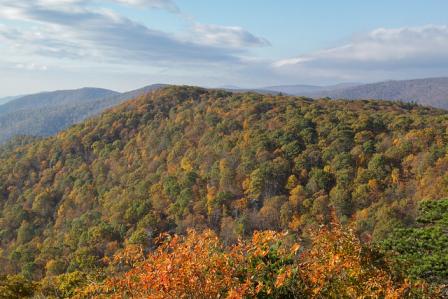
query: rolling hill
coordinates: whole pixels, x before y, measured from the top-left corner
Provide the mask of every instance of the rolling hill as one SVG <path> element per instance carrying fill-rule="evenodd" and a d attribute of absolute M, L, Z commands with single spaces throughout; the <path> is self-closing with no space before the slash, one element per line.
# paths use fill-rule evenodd
<path fill-rule="evenodd" d="M 284 93 L 285 94 L 303 96 L 315 96 L 324 93 L 324 92 L 335 91 L 343 89 L 360 85 L 361 84 L 355 83 L 343 83 L 341 84 L 324 86 L 310 85 L 283 85 L 264 87 L 260 89 L 262 90 L 275 91 Z"/>
<path fill-rule="evenodd" d="M 87 103 L 106 97 L 117 95 L 118 93 L 107 89 L 91 88 L 81 88 L 83 89 L 71 90 L 64 90 L 48 92 L 44 92 L 36 94 L 24 96 L 14 100 L 0 107 L 0 113 L 4 114 L 21 110 L 26 110 L 46 108 L 54 106 L 70 105 Z"/>
<path fill-rule="evenodd" d="M 439 108 L 448 109 L 448 78 L 429 78 L 425 79 L 421 79 L 394 81 L 390 81 L 368 84 L 342 84 L 331 86 L 309 86 L 305 85 L 275 86 L 267 87 L 262 89 L 277 91 L 292 95 L 307 96 L 315 98 L 328 97 L 335 99 L 349 99 L 353 100 L 364 99 L 393 100 L 408 102 L 414 102 L 421 105 Z"/>
<path fill-rule="evenodd" d="M 445 212 L 437 205 L 439 221 L 434 229 L 428 224 L 424 234 L 418 235 L 418 207 L 425 201 L 437 201 L 448 196 L 446 184 L 448 115 L 445 111 L 411 104 L 382 101 L 311 100 L 306 98 L 252 93 L 235 93 L 191 87 L 166 87 L 144 94 L 50 137 L 36 140 L 19 140 L 18 147 L 11 147 L 0 154 L 0 266 L 4 274 L 20 274 L 25 278 L 40 281 L 46 294 L 72 294 L 76 288 L 127 269 L 126 264 L 109 264 L 117 256 L 138 256 L 134 250 L 154 248 L 153 238 L 162 232 L 185 234 L 190 229 L 211 229 L 226 244 L 234 244 L 240 238 L 249 238 L 254 232 L 262 230 L 288 231 L 297 237 L 309 238 L 309 231 L 337 221 L 343 225 L 349 225 L 364 243 L 385 241 L 397 228 L 410 228 L 409 233 L 433 245 L 424 260 L 412 257 L 412 276 L 429 282 L 448 281 L 444 260 L 435 258 L 444 255 L 448 244 L 443 235 Z M 402 249 L 407 243 L 394 243 L 392 238 L 390 248 Z M 354 236 L 350 236 L 348 242 L 338 246 L 351 246 Z M 405 239 L 407 231 L 399 231 L 399 235 Z M 424 212 L 434 215 L 423 205 Z"/>
<path fill-rule="evenodd" d="M 20 97 L 5 104 L 0 106 L 0 143 L 4 142 L 15 136 L 27 135 L 34 136 L 47 136 L 52 135 L 66 128 L 87 118 L 97 114 L 113 106 L 126 100 L 160 87 L 164 85 L 157 84 L 129 92 L 121 93 L 109 90 L 96 88 L 84 88 L 76 90 L 67 90 L 42 93 Z"/>
<path fill-rule="evenodd" d="M 9 96 L 11 97 L 6 97 L 0 98 L 0 105 L 2 105 L 14 100 L 23 96 Z"/>
<path fill-rule="evenodd" d="M 116 92 L 109 90 L 94 88 L 50 92 L 20 97 L 6 98 L 8 102 L 0 106 L 0 144 L 16 136 L 28 135 L 35 136 L 50 136 L 72 125 L 97 114 L 126 100 L 165 86 L 164 84 L 154 84 L 143 88 L 123 93 Z M 279 93 L 316 98 L 328 97 L 334 99 L 373 99 L 396 100 L 406 102 L 413 102 L 426 106 L 448 109 L 448 78 L 431 78 L 429 79 L 422 79 L 398 81 L 391 81 L 369 84 L 348 83 L 325 86 L 301 85 L 283 85 L 252 89 L 243 89 L 233 86 L 223 87 L 226 91 L 243 93 L 252 91 L 258 93 L 275 95 Z"/>
<path fill-rule="evenodd" d="M 319 96 L 328 96 L 333 98 L 354 99 L 374 99 L 397 100 L 408 102 L 415 102 L 421 105 L 434 107 L 448 109 L 448 78 L 432 78 L 428 79 L 421 79 L 398 81 L 390 81 L 363 85 L 320 93 Z"/>

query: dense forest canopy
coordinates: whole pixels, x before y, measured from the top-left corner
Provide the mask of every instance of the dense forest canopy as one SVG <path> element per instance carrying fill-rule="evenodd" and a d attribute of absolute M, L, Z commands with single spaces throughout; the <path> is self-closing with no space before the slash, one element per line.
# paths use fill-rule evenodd
<path fill-rule="evenodd" d="M 4 147 L 0 156 L 0 267 L 7 275 L 19 274 L 30 280 L 55 282 L 59 285 L 78 285 L 89 276 L 106 268 L 107 261 L 129 246 L 142 246 L 146 251 L 154 248 L 153 238 L 163 232 L 185 234 L 190 228 L 199 231 L 210 228 L 225 246 L 235 244 L 239 238 L 250 238 L 256 230 L 288 231 L 305 240 L 311 237 L 309 232 L 323 224 L 330 225 L 335 218 L 343 225 L 351 226 L 362 243 L 374 243 L 386 250 L 402 251 L 409 243 L 394 244 L 392 235 L 417 234 L 419 229 L 433 230 L 426 240 L 437 239 L 439 248 L 446 248 L 447 239 L 442 237 L 446 216 L 432 227 L 420 227 L 421 201 L 435 201 L 448 196 L 448 147 L 448 114 L 444 111 L 406 103 L 379 101 L 339 101 L 250 93 L 234 93 L 190 87 L 167 87 L 139 97 L 49 138 L 22 143 L 17 147 Z M 412 267 L 410 275 L 416 279 L 429 277 L 423 266 Z M 440 271 L 427 282 L 447 282 L 447 271 Z M 446 265 L 446 254 L 441 251 L 439 260 L 433 260 L 435 266 Z"/>

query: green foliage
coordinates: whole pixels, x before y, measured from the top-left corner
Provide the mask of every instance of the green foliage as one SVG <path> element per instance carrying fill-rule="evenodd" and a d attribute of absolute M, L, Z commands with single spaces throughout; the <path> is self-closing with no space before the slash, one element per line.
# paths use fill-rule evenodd
<path fill-rule="evenodd" d="M 2 275 L 0 278 L 0 299 L 15 299 L 32 297 L 37 289 L 37 285 L 34 283 L 26 279 L 22 276 L 17 275 L 11 276 Z"/>
<path fill-rule="evenodd" d="M 419 214 L 416 220 L 414 227 L 397 229 L 391 234 L 389 238 L 382 242 L 382 245 L 385 250 L 391 250 L 397 254 L 393 257 L 399 265 L 401 265 L 403 271 L 408 275 L 415 278 L 422 278 L 432 282 L 442 283 L 447 284 L 448 278 L 448 199 L 436 201 L 422 201 L 419 206 Z"/>
<path fill-rule="evenodd" d="M 190 87 L 168 87 L 135 99 L 49 138 L 20 143 L 15 147 L 3 148 L 0 158 L 0 268 L 7 274 L 20 274 L 38 280 L 77 272 L 91 276 L 105 268 L 105 261 L 129 244 L 151 245 L 149 241 L 158 233 L 167 232 L 183 233 L 189 228 L 214 230 L 230 244 L 261 229 L 289 230 L 299 233 L 330 220 L 333 210 L 344 223 L 352 221 L 358 233 L 364 240 L 381 240 L 396 227 L 406 227 L 414 222 L 415 205 L 422 199 L 437 199 L 448 195 L 447 113 L 439 110 L 383 101 L 334 101 L 326 99 L 312 101 L 304 98 L 227 92 Z"/>
<path fill-rule="evenodd" d="M 70 298 L 77 293 L 77 289 L 87 284 L 88 278 L 84 273 L 77 271 L 68 273 L 57 276 L 48 277 L 42 281 L 42 284 L 39 290 L 40 294 L 47 298 Z"/>

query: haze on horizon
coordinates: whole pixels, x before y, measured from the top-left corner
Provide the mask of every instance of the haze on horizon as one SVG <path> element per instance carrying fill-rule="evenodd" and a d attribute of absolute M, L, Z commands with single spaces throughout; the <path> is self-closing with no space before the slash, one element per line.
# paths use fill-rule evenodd
<path fill-rule="evenodd" d="M 321 85 L 348 82 L 372 82 L 385 80 L 448 76 L 448 26 L 446 16 L 448 2 L 441 0 L 418 1 L 410 0 L 363 2 L 346 0 L 329 3 L 322 0 L 310 2 L 289 0 L 281 2 L 269 0 L 262 3 L 252 0 L 242 2 L 233 0 L 214 2 L 203 0 L 182 1 L 163 0 L 0 0 L 0 76 L 2 80 L 1 96 L 23 94 L 46 90 L 65 89 L 92 86 L 124 91 L 157 82 L 209 86 L 237 85 L 243 87 L 269 86 L 283 84 L 314 84 Z"/>

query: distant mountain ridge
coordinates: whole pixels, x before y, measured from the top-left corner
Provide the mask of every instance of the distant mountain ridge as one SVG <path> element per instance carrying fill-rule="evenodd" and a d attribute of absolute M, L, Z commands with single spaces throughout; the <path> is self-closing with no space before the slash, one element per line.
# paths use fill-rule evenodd
<path fill-rule="evenodd" d="M 91 102 L 103 98 L 118 95 L 119 93 L 111 90 L 96 88 L 90 88 L 84 88 L 73 90 L 62 90 L 38 93 L 17 98 L 3 105 L 0 109 L 0 115 L 14 111 L 20 110 L 41 108 L 49 106 L 66 105 L 85 103 Z"/>
<path fill-rule="evenodd" d="M 23 97 L 21 96 L 8 96 L 10 97 L 6 97 L 0 98 L 0 105 L 3 105 L 18 98 Z"/>
<path fill-rule="evenodd" d="M 72 125 L 80 122 L 103 111 L 127 100 L 166 86 L 165 84 L 154 84 L 135 90 L 122 93 L 110 90 L 98 88 L 85 88 L 74 90 L 67 90 L 47 92 L 24 96 L 0 99 L 0 144 L 13 137 L 25 135 L 36 136 L 45 136 L 52 135 Z M 257 88 L 240 88 L 236 86 L 223 86 L 216 89 L 222 89 L 233 92 L 254 92 L 275 95 L 281 93 L 288 95 L 304 96 L 312 98 L 319 98 L 328 97 L 334 99 L 349 99 L 353 100 L 360 99 L 395 100 L 406 102 L 414 102 L 424 106 L 448 109 L 448 78 L 428 78 L 422 79 L 395 81 L 388 81 L 368 84 L 348 83 L 326 86 L 302 85 L 282 85 Z M 2 100 L 7 102 L 2 105 Z"/>
<path fill-rule="evenodd" d="M 350 87 L 354 87 L 360 85 L 359 83 L 343 83 L 339 84 L 326 86 L 306 85 L 297 84 L 299 85 L 284 85 L 264 87 L 260 89 L 264 90 L 268 90 L 281 92 L 286 94 L 295 95 L 301 95 L 305 96 L 314 95 L 322 92 L 342 89 Z"/>
<path fill-rule="evenodd" d="M 97 88 L 84 88 L 73 90 L 63 90 L 51 92 L 46 92 L 20 97 L 8 102 L 4 105 L 0 105 L 0 144 L 15 136 L 27 135 L 34 136 L 47 136 L 52 135 L 72 125 L 82 121 L 87 118 L 98 114 L 106 109 L 114 106 L 124 101 L 138 96 L 164 86 L 163 84 L 154 84 L 143 88 L 123 93 L 105 89 Z"/>
<path fill-rule="evenodd" d="M 322 96 L 327 96 L 332 98 L 349 99 L 372 99 L 399 100 L 405 102 L 414 102 L 425 106 L 429 106 L 439 108 L 448 109 L 448 78 L 430 78 L 426 79 L 422 79 L 395 81 L 389 81 L 362 85 L 336 90 L 327 91 L 317 95 Z"/>
<path fill-rule="evenodd" d="M 296 85 L 274 86 L 266 87 L 261 89 L 271 90 L 287 94 L 301 96 L 306 96 L 316 98 L 329 97 L 335 99 L 352 99 L 350 100 L 360 99 L 396 100 L 406 102 L 414 102 L 421 105 L 439 108 L 448 109 L 448 78 L 431 78 L 407 80 L 388 81 L 366 84 L 360 84 L 352 83 L 329 86 Z"/>

